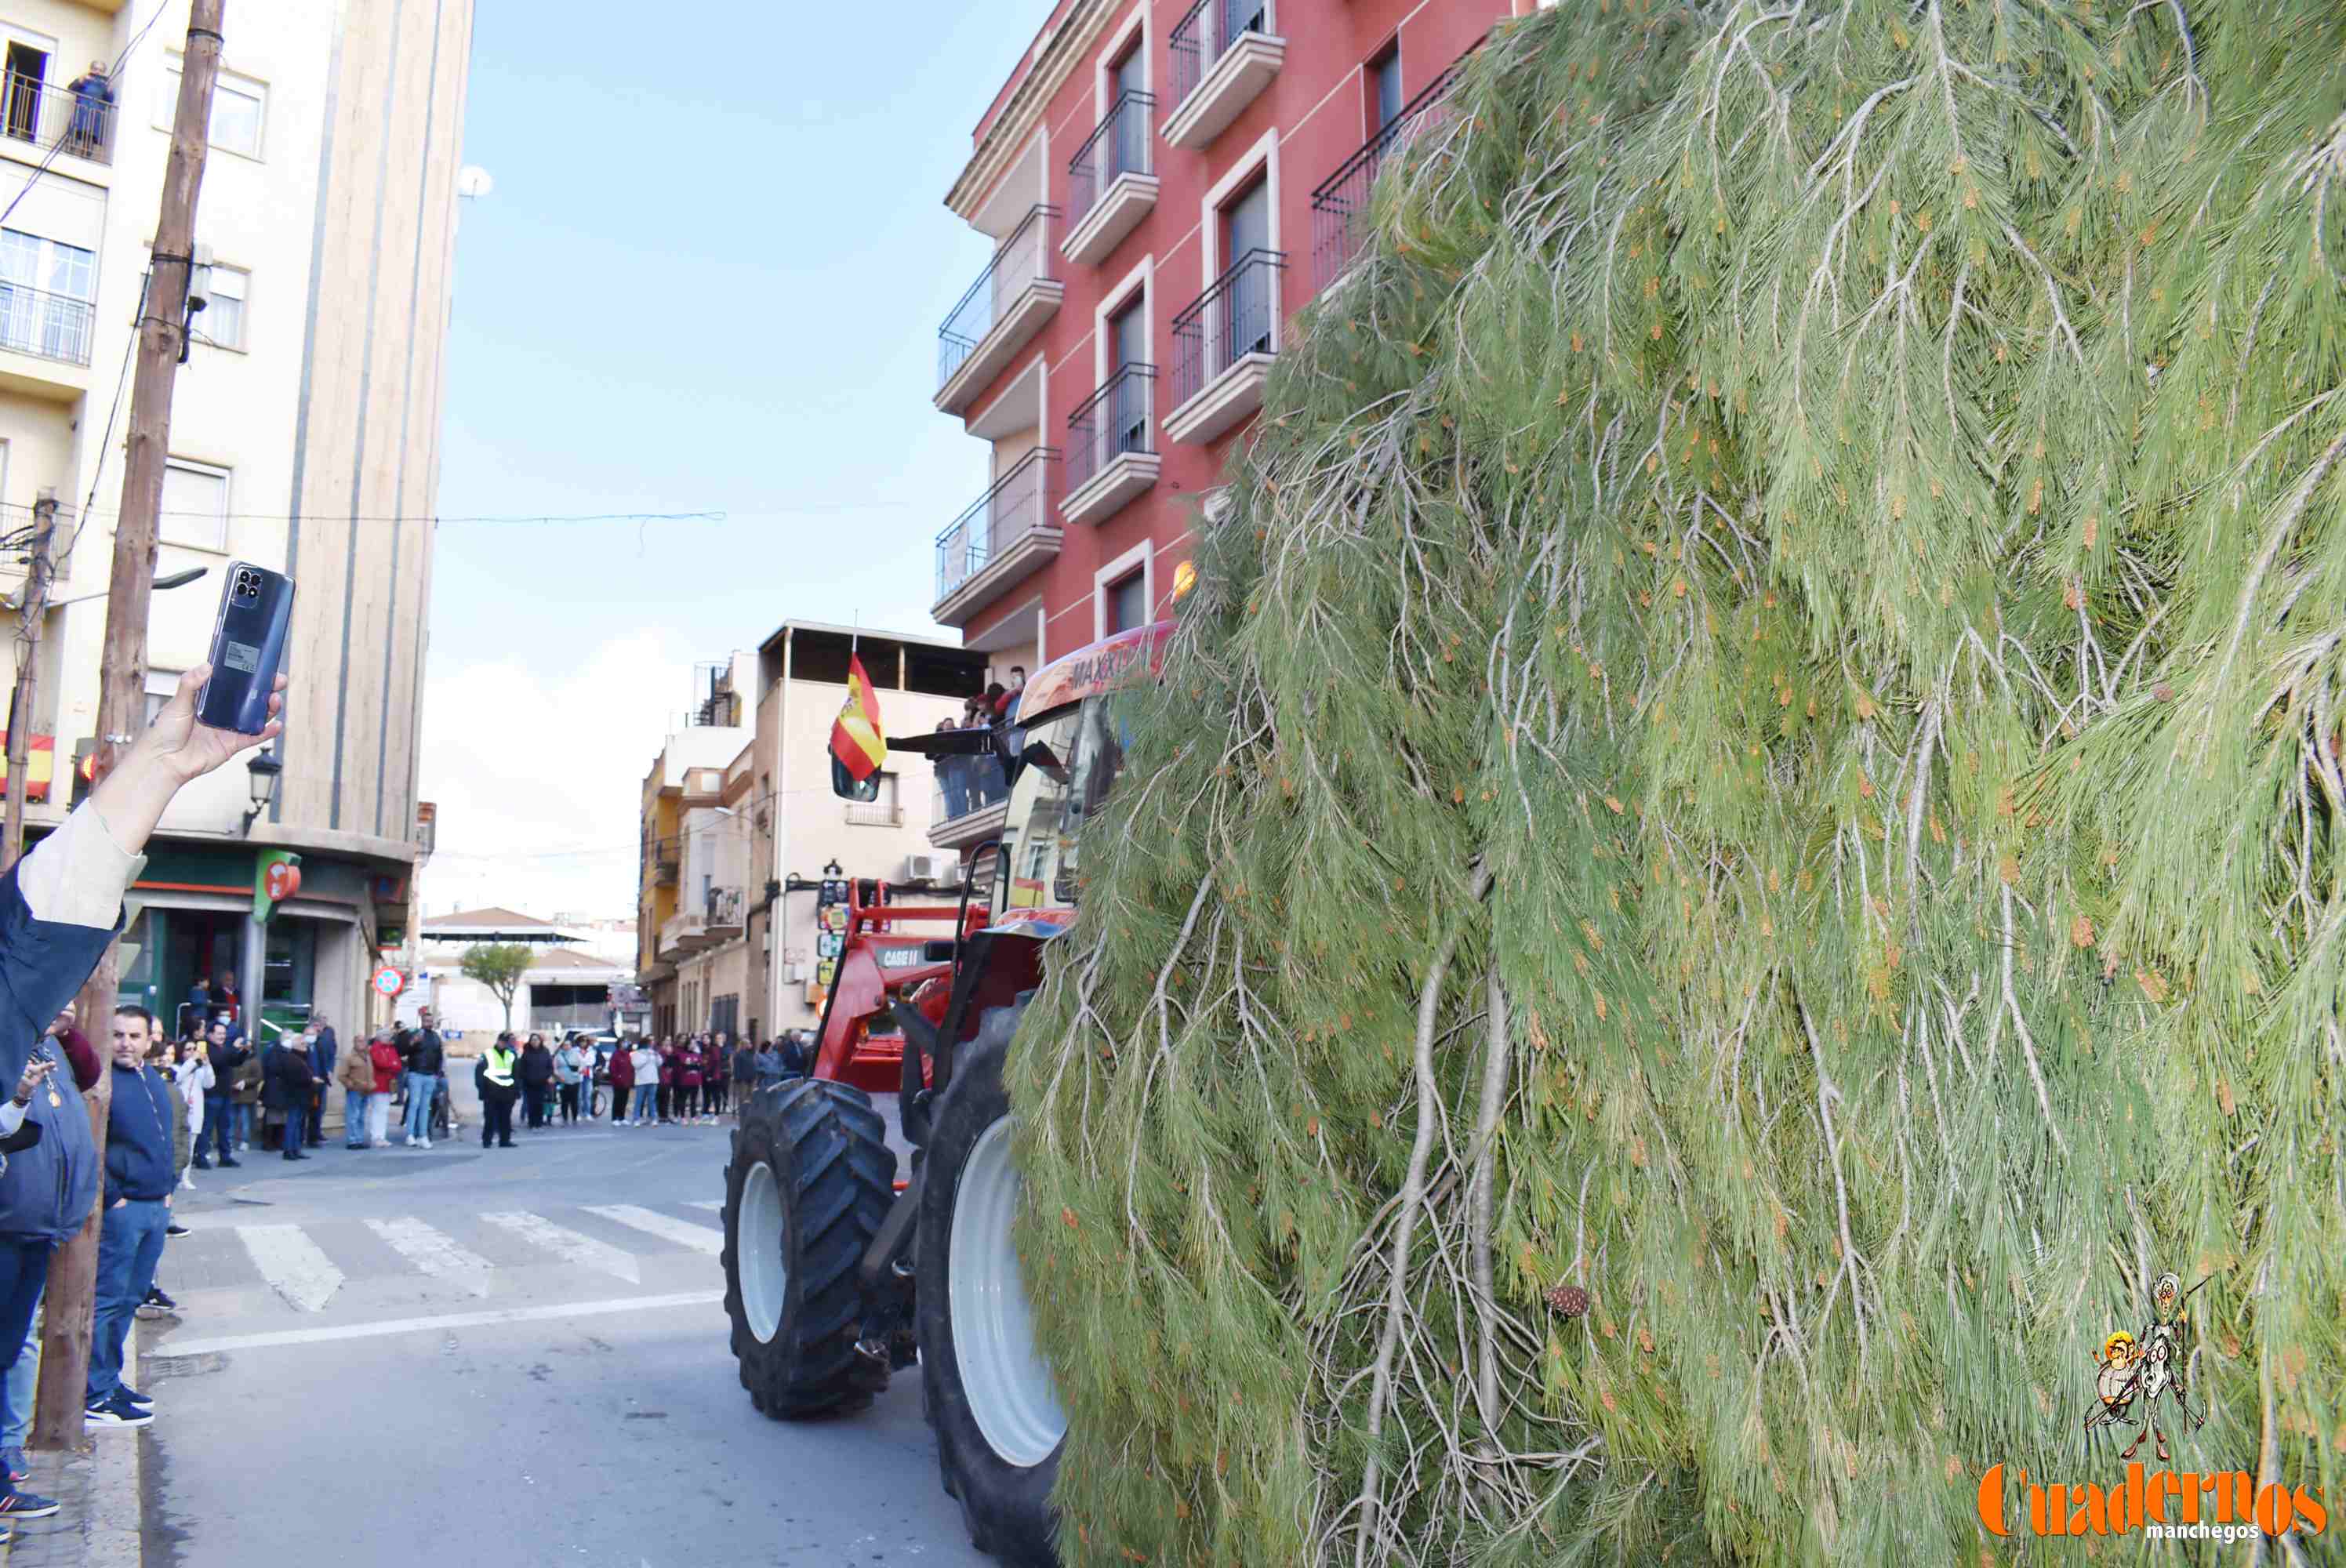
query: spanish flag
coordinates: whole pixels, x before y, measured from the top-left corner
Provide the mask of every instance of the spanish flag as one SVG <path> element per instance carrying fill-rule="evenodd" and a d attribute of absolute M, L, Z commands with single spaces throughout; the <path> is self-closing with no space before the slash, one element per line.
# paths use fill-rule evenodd
<path fill-rule="evenodd" d="M 852 655 L 846 701 L 834 724 L 830 741 L 830 752 L 852 779 L 860 783 L 878 771 L 886 762 L 886 748 L 876 696 L 859 657 Z"/>

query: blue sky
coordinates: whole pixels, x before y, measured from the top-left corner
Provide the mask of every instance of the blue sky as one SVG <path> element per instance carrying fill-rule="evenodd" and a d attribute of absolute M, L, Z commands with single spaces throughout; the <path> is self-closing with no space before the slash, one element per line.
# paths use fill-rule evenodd
<path fill-rule="evenodd" d="M 943 207 L 976 121 L 1045 19 L 1045 0 L 842 7 L 732 4 L 693 14 L 709 56 L 670 75 L 645 75 L 658 13 L 602 0 L 572 0 L 553 26 L 544 7 L 481 4 L 474 46 L 464 157 L 495 178 L 494 194 L 463 205 L 447 361 L 440 515 L 724 511 L 724 523 L 444 524 L 438 531 L 423 768 L 424 798 L 441 803 L 440 854 L 423 884 L 430 909 L 495 901 L 531 910 L 633 908 L 636 794 L 668 715 L 685 706 L 692 663 L 750 647 L 790 616 L 930 632 L 931 539 L 984 489 L 984 447 L 932 408 L 936 326 L 983 267 L 989 247 Z"/>

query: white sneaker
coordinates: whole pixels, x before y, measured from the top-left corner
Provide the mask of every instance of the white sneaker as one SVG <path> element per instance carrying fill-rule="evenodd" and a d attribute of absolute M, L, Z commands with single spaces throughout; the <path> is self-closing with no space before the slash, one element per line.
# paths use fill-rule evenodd
<path fill-rule="evenodd" d="M 429 1150 L 432 1146 L 431 1140 L 427 1137 L 421 1139 L 419 1146 L 423 1149 Z"/>

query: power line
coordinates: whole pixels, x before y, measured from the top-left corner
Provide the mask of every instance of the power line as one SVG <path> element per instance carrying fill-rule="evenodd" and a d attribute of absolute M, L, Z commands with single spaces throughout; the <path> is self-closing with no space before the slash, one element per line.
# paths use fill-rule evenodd
<path fill-rule="evenodd" d="M 574 514 L 497 514 L 452 515 L 436 514 L 348 515 L 326 513 L 293 514 L 264 513 L 222 513 L 208 510 L 166 510 L 157 514 L 163 517 L 200 518 L 218 521 L 291 522 L 295 521 L 345 521 L 352 523 L 423 523 L 479 524 L 587 524 L 603 523 L 724 522 L 729 517 L 724 511 L 667 513 L 621 513 Z M 115 517 L 117 512 L 91 512 L 90 516 Z"/>

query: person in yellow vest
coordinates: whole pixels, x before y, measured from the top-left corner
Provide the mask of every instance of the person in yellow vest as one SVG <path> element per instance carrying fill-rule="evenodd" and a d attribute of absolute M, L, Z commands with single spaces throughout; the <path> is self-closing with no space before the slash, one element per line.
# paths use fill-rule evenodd
<path fill-rule="evenodd" d="M 518 1054 L 514 1045 L 514 1034 L 502 1032 L 480 1060 L 475 1074 L 475 1084 L 484 1113 L 481 1146 L 515 1147 L 512 1135 L 512 1109 L 518 1094 Z"/>

